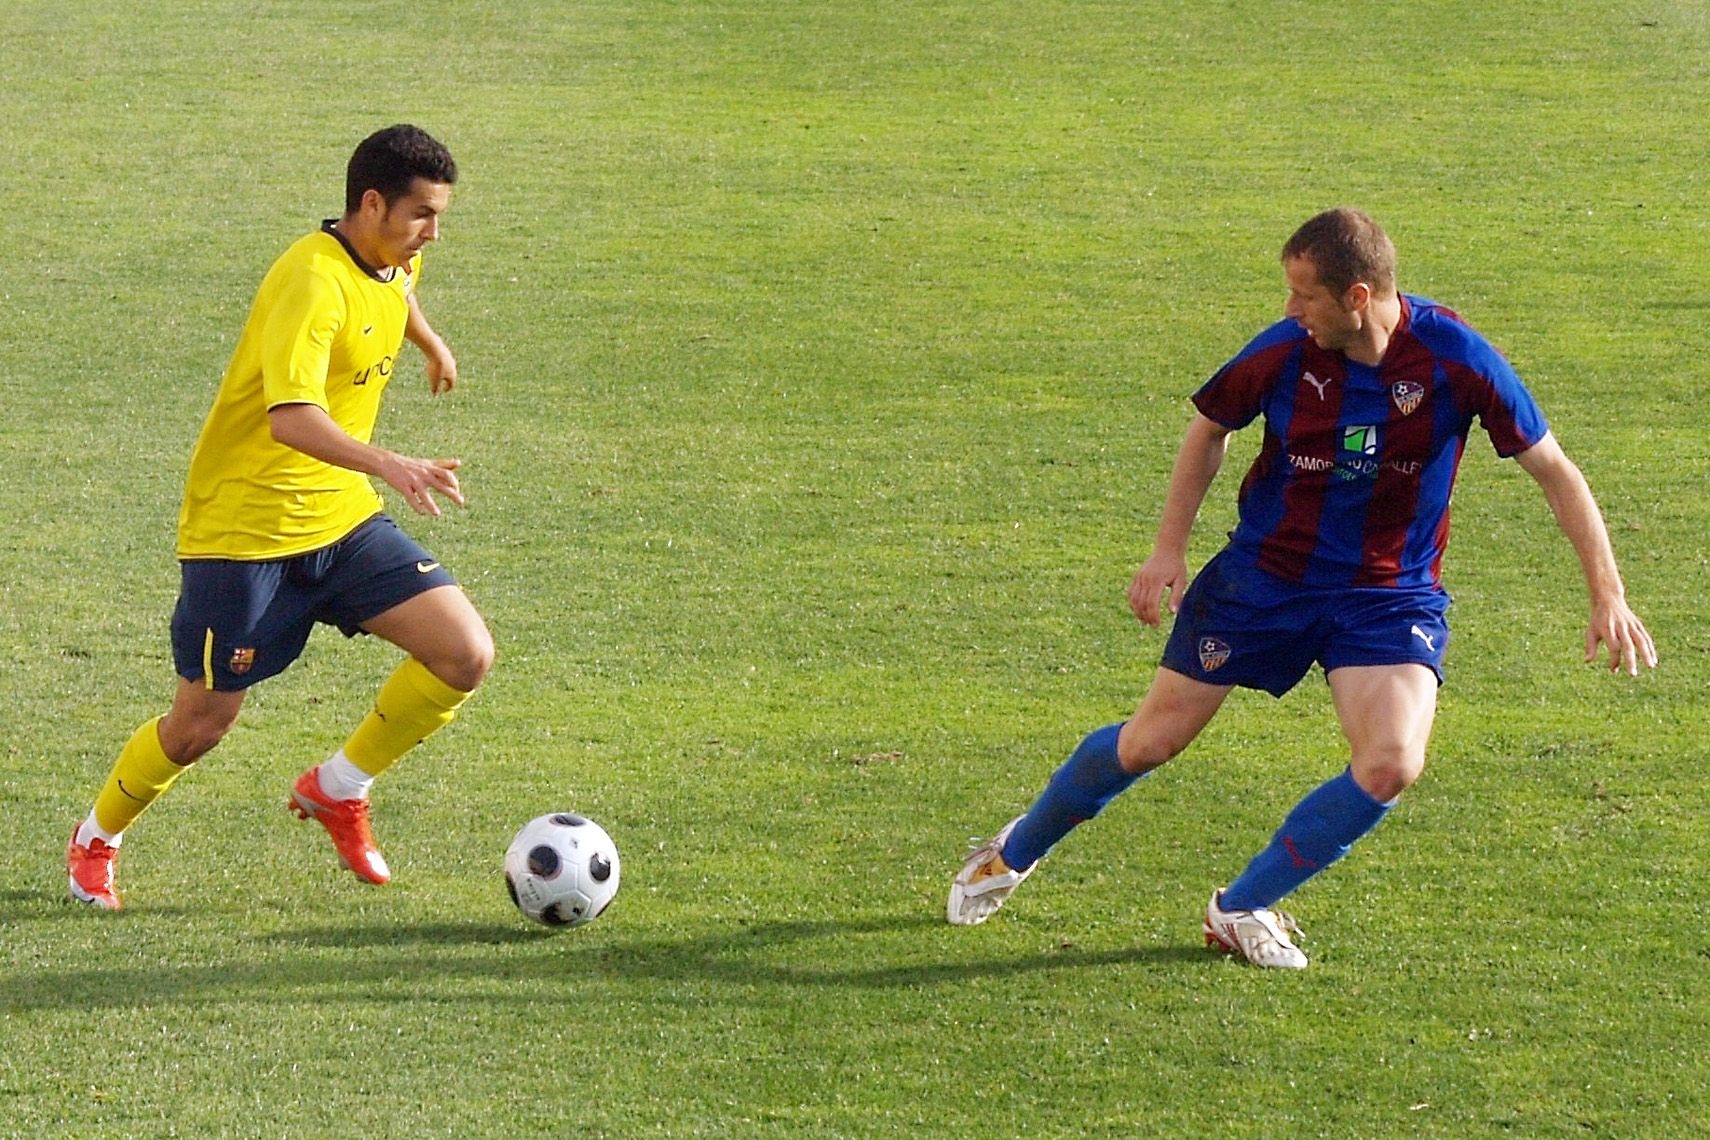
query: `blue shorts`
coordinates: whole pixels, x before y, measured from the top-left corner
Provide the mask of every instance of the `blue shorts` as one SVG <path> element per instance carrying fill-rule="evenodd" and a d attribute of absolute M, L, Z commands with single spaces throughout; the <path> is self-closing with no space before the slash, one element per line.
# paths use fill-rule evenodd
<path fill-rule="evenodd" d="M 1441 588 L 1302 587 L 1253 567 L 1240 553 L 1226 548 L 1203 568 L 1187 590 L 1164 651 L 1162 666 L 1204 683 L 1261 689 L 1280 697 L 1301 680 L 1316 661 L 1327 673 L 1339 667 L 1420 663 L 1432 669 L 1441 685 L 1449 632 L 1446 617 L 1451 598 Z"/>
<path fill-rule="evenodd" d="M 176 671 L 188 681 L 207 680 L 211 689 L 237 692 L 280 672 L 299 656 L 315 623 L 337 625 L 348 637 L 360 633 L 360 624 L 429 589 L 456 583 L 452 576 L 426 551 L 384 514 L 374 516 L 334 544 L 305 554 L 268 561 L 202 559 L 181 561 L 182 586 L 170 627 Z"/>

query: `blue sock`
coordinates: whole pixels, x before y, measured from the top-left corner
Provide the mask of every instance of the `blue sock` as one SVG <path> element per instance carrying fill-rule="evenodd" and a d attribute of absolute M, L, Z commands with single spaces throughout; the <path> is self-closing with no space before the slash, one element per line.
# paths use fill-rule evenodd
<path fill-rule="evenodd" d="M 1117 741 L 1122 724 L 1111 724 L 1089 734 L 1051 778 L 1043 792 L 1007 838 L 1002 854 L 1005 863 L 1016 870 L 1029 867 L 1075 826 L 1097 815 L 1102 808 L 1137 778 L 1120 767 L 1117 754 Z"/>
<path fill-rule="evenodd" d="M 1249 910 L 1269 907 L 1346 853 L 1354 842 L 1379 823 L 1391 806 L 1376 800 L 1356 783 L 1349 769 L 1310 792 L 1290 813 L 1269 843 L 1225 891 L 1220 906 L 1225 910 Z"/>

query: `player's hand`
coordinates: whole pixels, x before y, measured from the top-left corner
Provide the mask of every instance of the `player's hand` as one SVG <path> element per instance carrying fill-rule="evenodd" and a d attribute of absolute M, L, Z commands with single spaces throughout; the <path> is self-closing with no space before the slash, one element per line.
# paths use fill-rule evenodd
<path fill-rule="evenodd" d="M 381 474 L 390 485 L 402 494 L 413 510 L 420 514 L 438 517 L 443 512 L 433 495 L 438 494 L 461 506 L 465 503 L 455 471 L 462 465 L 459 459 L 421 459 L 402 456 L 396 456 L 394 461 Z"/>
<path fill-rule="evenodd" d="M 1600 644 L 1607 646 L 1610 672 L 1615 672 L 1623 667 L 1630 676 L 1637 676 L 1640 662 L 1649 668 L 1656 668 L 1657 656 L 1653 640 L 1641 620 L 1631 610 L 1623 599 L 1615 599 L 1594 604 L 1591 621 L 1587 631 L 1585 661 L 1589 663 L 1597 659 Z"/>
<path fill-rule="evenodd" d="M 430 382 L 430 393 L 435 396 L 452 391 L 456 384 L 458 375 L 456 359 L 441 339 L 436 343 L 435 350 L 426 354 L 426 372 Z"/>
<path fill-rule="evenodd" d="M 1171 615 L 1179 611 L 1181 597 L 1189 578 L 1185 558 L 1179 555 L 1155 552 L 1137 569 L 1128 591 L 1130 609 L 1140 621 L 1154 627 L 1160 626 L 1161 617 L 1161 602 L 1166 604 Z"/>

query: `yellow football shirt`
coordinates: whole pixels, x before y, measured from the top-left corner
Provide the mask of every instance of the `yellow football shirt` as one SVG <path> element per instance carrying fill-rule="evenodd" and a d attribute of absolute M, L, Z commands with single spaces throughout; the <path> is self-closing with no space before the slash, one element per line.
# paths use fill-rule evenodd
<path fill-rule="evenodd" d="M 309 403 L 322 407 L 343 430 L 364 443 L 370 440 L 381 400 L 402 344 L 408 314 L 407 301 L 419 271 L 419 253 L 406 268 L 376 273 L 328 225 L 294 243 L 273 265 L 263 281 L 192 456 L 178 524 L 178 557 L 266 560 L 306 553 L 334 543 L 383 508 L 382 500 L 366 475 L 323 462 L 271 439 L 267 410 L 288 403 Z"/>

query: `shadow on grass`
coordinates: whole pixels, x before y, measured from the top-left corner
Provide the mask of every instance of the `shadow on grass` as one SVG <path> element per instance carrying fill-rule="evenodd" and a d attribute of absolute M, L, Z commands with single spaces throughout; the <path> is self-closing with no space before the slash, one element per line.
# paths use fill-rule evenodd
<path fill-rule="evenodd" d="M 578 940 L 576 932 L 551 932 L 491 923 L 442 923 L 406 928 L 359 924 L 280 931 L 251 942 L 280 952 L 254 956 L 265 960 L 140 968 L 125 966 L 39 971 L 6 982 L 0 1008 L 19 1011 L 219 1000 L 297 1002 L 310 995 L 388 1002 L 535 1002 L 551 999 L 554 986 L 585 1001 L 598 986 L 627 987 L 639 982 L 702 982 L 743 988 L 740 1000 L 765 1000 L 753 990 L 771 987 L 917 988 L 1015 977 L 1035 972 L 1089 970 L 1128 965 L 1207 968 L 1218 963 L 1199 948 L 1179 945 L 1090 950 L 1074 948 L 972 957 L 948 944 L 956 939 L 936 916 L 911 915 L 733 925 L 689 939 Z M 524 947 L 524 954 L 459 954 L 440 951 L 498 945 Z M 927 931 L 944 937 L 883 942 L 884 937 Z M 311 958 L 291 959 L 292 947 L 316 949 Z M 349 959 L 328 951 L 355 950 Z M 487 982 L 515 987 L 496 992 Z M 944 953 L 923 962 L 939 946 Z"/>
<path fill-rule="evenodd" d="M 56 881 L 57 889 L 51 892 L 29 889 L 0 890 L 0 925 L 28 922 L 70 921 L 75 922 L 126 922 L 132 920 L 132 911 L 122 911 L 117 914 L 103 912 L 100 908 L 73 900 L 65 891 L 63 878 Z M 147 916 L 190 917 L 206 914 L 206 908 L 167 905 L 148 907 Z"/>
<path fill-rule="evenodd" d="M 261 937 L 259 941 L 285 945 L 342 948 L 424 945 L 445 946 L 526 943 L 551 935 L 549 931 L 534 929 L 517 922 L 499 923 L 466 923 L 442 922 L 405 926 L 390 926 L 380 923 L 281 931 Z"/>
<path fill-rule="evenodd" d="M 40 908 L 36 904 L 42 903 L 45 897 L 40 891 L 13 889 L 0 891 L 0 917 L 13 918 Z"/>

